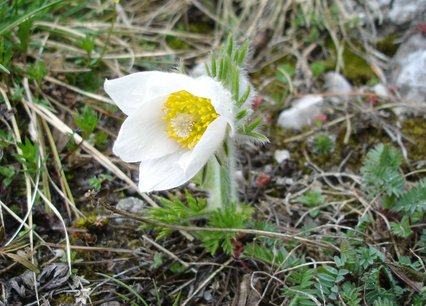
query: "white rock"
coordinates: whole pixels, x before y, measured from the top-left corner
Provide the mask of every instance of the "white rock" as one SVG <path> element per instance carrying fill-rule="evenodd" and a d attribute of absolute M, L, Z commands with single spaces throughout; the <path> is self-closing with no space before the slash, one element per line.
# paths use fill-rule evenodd
<path fill-rule="evenodd" d="M 310 125 L 314 120 L 321 112 L 324 100 L 321 96 L 310 95 L 296 100 L 293 102 L 293 106 L 289 109 L 282 111 L 280 114 L 277 122 L 279 126 L 286 129 L 290 129 L 299 130 L 306 126 Z"/>
<path fill-rule="evenodd" d="M 290 154 L 288 150 L 276 150 L 274 153 L 274 157 L 277 162 L 280 163 L 281 163 L 286 160 L 290 158 Z"/>
<path fill-rule="evenodd" d="M 338 96 L 330 97 L 329 99 L 332 103 L 339 104 L 347 100 L 347 98 L 348 97 L 344 96 L 354 91 L 351 85 L 347 80 L 347 79 L 340 74 L 335 72 L 329 72 L 324 75 L 325 85 L 327 92 L 332 93 L 338 94 Z"/>
<path fill-rule="evenodd" d="M 123 199 L 122 199 L 117 203 L 116 208 L 118 209 L 137 214 L 142 212 L 145 206 L 145 202 L 140 199 L 135 197 L 128 197 Z M 117 224 L 118 223 L 122 223 L 126 220 L 128 220 L 125 218 L 121 218 L 121 217 L 116 219 Z"/>
<path fill-rule="evenodd" d="M 390 21 L 397 25 L 401 25 L 409 22 L 413 20 L 418 16 L 424 16 L 426 9 L 426 0 L 395 0 L 392 5 L 391 11 L 390 11 L 388 16 Z"/>
<path fill-rule="evenodd" d="M 400 95 L 408 102 L 426 102 L 426 38 L 419 33 L 410 37 L 406 42 L 404 42 L 398 50 L 393 59 L 393 69 L 391 73 L 391 83 L 397 86 Z"/>
<path fill-rule="evenodd" d="M 388 97 L 389 95 L 388 89 L 382 84 L 380 83 L 378 84 L 377 84 L 372 87 L 372 91 L 377 95 L 383 97 Z"/>
<path fill-rule="evenodd" d="M 379 6 L 385 6 L 390 4 L 392 0 L 378 0 L 377 2 Z"/>
<path fill-rule="evenodd" d="M 290 186 L 294 185 L 294 180 L 291 178 L 282 177 L 278 177 L 275 179 L 275 183 L 280 186 Z"/>

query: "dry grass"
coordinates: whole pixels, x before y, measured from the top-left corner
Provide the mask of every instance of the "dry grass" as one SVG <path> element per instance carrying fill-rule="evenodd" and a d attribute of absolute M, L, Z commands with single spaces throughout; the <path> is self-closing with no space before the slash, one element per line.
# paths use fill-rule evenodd
<path fill-rule="evenodd" d="M 336 266 L 332 256 L 347 246 L 348 232 L 353 232 L 353 240 L 385 251 L 396 258 L 400 255 L 419 257 L 416 245 L 408 251 L 389 231 L 394 216 L 378 209 L 376 200 L 368 199 L 361 190 L 357 167 L 349 166 L 353 153 L 358 159 L 358 165 L 367 148 L 349 142 L 367 130 L 379 127 L 381 138 L 388 142 L 392 135 L 407 156 L 409 163 L 413 162 L 404 144 L 410 141 L 399 131 L 376 122 L 395 124 L 391 119 L 382 117 L 383 112 L 400 104 L 397 97 L 385 99 L 370 93 L 353 93 L 354 105 L 335 110 L 333 117 L 321 128 L 343 136 L 345 144 L 357 146 L 352 152 L 342 150 L 331 164 L 312 155 L 304 144 L 318 129 L 308 129 L 296 135 L 275 133 L 274 128 L 268 131 L 274 143 L 268 147 L 241 146 L 241 165 L 246 182 L 241 185 L 241 197 L 256 208 L 256 219 L 274 225 L 273 232 L 253 229 L 217 229 L 168 225 L 177 232 L 161 240 L 155 240 L 155 231 L 138 228 L 138 224 L 148 220 L 111 207 L 122 197 L 139 196 L 151 207 L 159 206 L 155 197 L 139 192 L 134 181 L 137 167 L 123 163 L 111 154 L 111 147 L 123 118 L 102 90 L 102 81 L 142 70 L 173 70 L 181 61 L 188 70 L 205 60 L 211 50 L 217 50 L 231 31 L 239 43 L 248 39 L 253 43 L 247 68 L 265 102 L 261 110 L 273 118 L 292 98 L 319 91 L 321 82 L 314 78 L 310 64 L 316 60 L 325 60 L 323 54 L 329 47 L 335 54 L 335 71 L 344 69 L 344 49 L 349 48 L 367 60 L 377 80 L 383 80 L 388 59 L 372 47 L 377 29 L 373 19 L 382 18 L 376 1 L 355 7 L 352 1 L 307 0 L 303 1 L 229 0 L 123 1 L 115 6 L 112 1 L 70 1 L 38 16 L 32 24 L 28 51 L 12 58 L 13 75 L 3 73 L 0 88 L 2 98 L 0 127 L 11 135 L 3 160 L 16 170 L 17 174 L 10 186 L 0 185 L 0 218 L 3 235 L 0 242 L 2 296 L 13 304 L 21 301 L 27 305 L 91 304 L 98 305 L 109 302 L 161 305 L 288 305 L 292 299 L 282 291 L 285 287 L 306 296 L 314 304 L 323 305 L 312 293 L 290 288 L 289 273 L 305 267 Z M 252 256 L 229 256 L 219 252 L 215 257 L 207 253 L 193 234 L 200 231 L 237 232 L 239 241 L 246 246 L 256 242 L 265 243 L 275 251 L 271 263 Z M 275 70 L 285 62 L 291 62 L 297 72 L 284 87 L 288 92 L 278 101 L 270 97 L 276 80 Z M 81 115 L 86 104 L 95 110 L 99 120 L 95 130 L 85 137 L 72 118 Z M 24 141 L 29 138 L 38 149 L 33 170 L 13 159 L 13 153 L 21 154 Z M 327 201 L 319 207 L 307 208 L 297 199 L 314 187 L 320 187 Z M 279 165 L 273 161 L 273 150 L 287 145 L 296 152 L 294 164 Z M 103 181 L 99 193 L 95 196 L 86 193 L 90 188 L 89 179 L 106 173 L 113 179 Z M 48 73 L 38 82 L 28 71 L 35 62 L 44 62 Z M 362 234 L 355 228 L 357 220 L 366 216 L 374 220 Z M 348 26 L 360 11 L 369 16 L 365 25 Z M 273 178 L 266 186 L 256 185 L 256 180 L 263 171 Z M 82 46 L 82 40 L 93 36 L 93 50 L 89 56 Z M 365 110 L 365 100 L 372 98 L 392 104 L 381 104 Z M 307 29 L 328 38 L 320 40 L 306 38 Z M 97 143 L 92 136 L 103 132 L 108 139 L 102 144 Z M 159 195 L 183 197 L 181 190 L 173 190 Z M 19 42 L 17 31 L 13 28 L 9 40 Z M 11 288 L 12 282 L 24 287 L 20 293 Z M 127 217 L 123 223 L 111 211 Z M 118 283 L 97 273 L 109 273 Z M 291 184 L 281 182 L 285 177 L 292 179 Z M 281 259 L 278 254 L 283 247 L 286 251 Z M 301 18 L 306 21 L 304 27 L 298 23 Z M 422 171 L 410 168 L 417 176 Z M 294 258 L 305 258 L 299 264 Z M 313 16 L 321 16 L 321 24 Z M 94 201 L 105 204 L 94 206 Z"/>

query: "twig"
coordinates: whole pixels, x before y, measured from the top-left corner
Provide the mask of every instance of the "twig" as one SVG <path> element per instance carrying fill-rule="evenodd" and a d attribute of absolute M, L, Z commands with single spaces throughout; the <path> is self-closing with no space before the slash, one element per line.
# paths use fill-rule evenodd
<path fill-rule="evenodd" d="M 197 273 L 197 270 L 194 268 L 190 268 L 190 264 L 189 264 L 181 259 L 173 253 L 157 243 L 145 235 L 143 235 L 142 238 L 151 244 L 156 248 L 162 252 L 166 254 L 173 259 L 177 261 L 187 268 L 189 268 L 192 272 Z"/>
<path fill-rule="evenodd" d="M 201 283 L 199 287 L 194 291 L 192 295 L 185 300 L 181 305 L 182 306 L 183 306 L 187 305 L 190 300 L 204 287 L 221 271 L 227 266 L 235 259 L 231 258 L 215 271 Z"/>
<path fill-rule="evenodd" d="M 225 233 L 248 234 L 255 235 L 284 240 L 297 240 L 305 244 L 318 246 L 326 248 L 331 248 L 338 251 L 338 248 L 330 243 L 311 240 L 307 238 L 301 237 L 295 235 L 273 232 L 261 230 L 245 229 L 233 228 L 224 228 L 202 227 L 193 226 L 173 225 L 165 223 L 155 221 L 146 217 L 118 209 L 110 205 L 102 200 L 98 200 L 97 203 L 107 209 L 113 212 L 129 218 L 135 220 L 157 227 L 170 229 L 175 230 L 193 232 L 221 232 Z"/>

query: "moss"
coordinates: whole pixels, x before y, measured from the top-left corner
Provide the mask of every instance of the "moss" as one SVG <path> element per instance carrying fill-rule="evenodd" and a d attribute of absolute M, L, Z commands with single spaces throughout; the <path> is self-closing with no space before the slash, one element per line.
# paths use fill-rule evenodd
<path fill-rule="evenodd" d="M 56 305 L 71 305 L 75 303 L 75 301 L 74 297 L 70 294 L 64 293 L 66 294 L 61 294 L 57 296 L 54 300 Z"/>
<path fill-rule="evenodd" d="M 170 48 L 174 49 L 175 50 L 186 50 L 190 48 L 189 44 L 188 44 L 184 41 L 174 36 L 167 36 L 166 39 L 166 41 Z"/>
<path fill-rule="evenodd" d="M 364 84 L 368 82 L 371 78 L 376 77 L 368 62 L 363 58 L 354 52 L 348 44 L 344 44 L 343 48 L 344 48 L 343 54 L 342 54 L 344 66 L 342 72 L 343 75 L 350 81 L 355 84 Z M 332 43 L 327 43 L 328 49 L 330 53 L 329 58 L 325 61 L 325 65 L 328 70 L 335 70 L 337 60 L 336 51 Z M 353 43 L 357 48 L 361 50 L 363 49 L 360 43 Z"/>
<path fill-rule="evenodd" d="M 277 77 L 277 69 L 281 66 L 296 67 L 296 61 L 293 57 L 286 56 L 275 62 L 262 68 L 262 69 L 251 74 L 250 78 L 252 82 L 255 87 L 259 87 L 265 79 L 274 78 L 274 81 L 270 82 L 267 86 L 262 89 L 263 94 L 264 93 L 273 100 L 278 103 L 277 107 L 282 107 L 281 102 L 285 100 L 289 93 L 289 85 L 282 82 Z M 276 111 L 273 108 L 272 111 Z"/>
<path fill-rule="evenodd" d="M 186 26 L 182 23 L 181 22 L 178 26 L 178 31 L 184 33 L 188 33 L 207 34 L 211 32 L 212 31 L 212 27 L 208 24 L 204 22 L 200 22 L 202 23 L 191 23 L 187 26 Z M 175 36 L 170 35 L 166 37 L 166 41 L 170 48 L 171 48 L 175 50 L 186 50 L 191 49 L 191 46 L 184 40 L 179 38 Z"/>
<path fill-rule="evenodd" d="M 392 57 L 396 52 L 399 46 L 396 42 L 398 38 L 398 34 L 394 33 L 393 33 L 384 37 L 382 40 L 378 41 L 376 45 L 377 49 L 386 55 L 390 57 Z"/>
<path fill-rule="evenodd" d="M 404 144 L 408 152 L 408 155 L 410 159 L 415 161 L 426 160 L 426 120 L 422 117 L 415 117 L 405 120 L 402 124 L 401 130 L 404 136 L 407 137 L 408 141 L 405 141 Z"/>
<path fill-rule="evenodd" d="M 355 173 L 359 173 L 359 170 L 362 165 L 366 154 L 369 148 L 378 143 L 388 143 L 389 139 L 386 133 L 381 129 L 375 127 L 368 122 L 363 122 L 360 120 L 358 125 L 354 126 L 348 144 L 344 143 L 346 131 L 346 125 L 343 124 L 335 127 L 327 132 L 336 135 L 335 149 L 333 153 L 327 155 L 313 154 L 308 141 L 309 137 L 289 143 L 284 144 L 282 140 L 310 131 L 313 127 L 306 127 L 301 131 L 296 131 L 284 130 L 277 127 L 272 133 L 271 142 L 277 144 L 277 149 L 285 148 L 290 151 L 291 156 L 291 160 L 296 162 L 298 170 L 305 174 L 310 173 L 311 169 L 306 167 L 306 159 L 304 155 L 305 150 L 309 155 L 311 161 L 325 170 L 329 170 L 336 167 L 350 154 L 352 154 L 344 166 Z M 322 132 L 319 130 L 313 136 Z"/>

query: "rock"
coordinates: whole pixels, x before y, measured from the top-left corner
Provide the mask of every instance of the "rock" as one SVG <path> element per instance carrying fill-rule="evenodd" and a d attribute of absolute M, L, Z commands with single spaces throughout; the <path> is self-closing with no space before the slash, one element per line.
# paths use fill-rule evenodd
<path fill-rule="evenodd" d="M 390 78 L 391 84 L 395 85 L 399 90 L 399 94 L 408 102 L 422 103 L 426 102 L 426 37 L 419 33 L 418 34 L 412 35 L 406 42 L 402 43 L 400 48 L 399 48 L 392 61 L 392 69 Z"/>
<path fill-rule="evenodd" d="M 279 163 L 283 163 L 282 162 L 289 159 L 290 158 L 290 154 L 288 150 L 277 150 L 274 152 L 274 156 L 275 160 Z"/>
<path fill-rule="evenodd" d="M 145 204 L 141 199 L 134 197 L 126 197 L 128 198 L 121 199 L 116 206 L 117 209 L 123 210 L 128 212 L 137 214 L 142 212 L 145 206 Z M 124 218 L 121 218 L 121 217 L 116 219 L 117 224 L 118 223 L 122 223 L 126 220 L 128 219 Z"/>
<path fill-rule="evenodd" d="M 317 116 L 321 114 L 321 110 L 323 106 L 324 100 L 321 96 L 310 95 L 296 100 L 293 102 L 293 106 L 289 109 L 283 111 L 280 113 L 277 124 L 281 127 L 287 129 L 301 130 L 302 128 L 311 124 Z"/>
<path fill-rule="evenodd" d="M 391 22 L 397 25 L 402 25 L 406 23 L 412 22 L 414 20 L 418 17 L 423 18 L 426 12 L 426 0 L 394 0 L 390 11 L 388 17 Z"/>
<path fill-rule="evenodd" d="M 338 96 L 328 98 L 332 103 L 337 104 L 347 101 L 347 95 L 353 91 L 351 84 L 347 80 L 347 79 L 340 74 L 335 72 L 329 72 L 324 75 L 325 85 L 327 92 L 332 93 L 338 94 Z"/>
<path fill-rule="evenodd" d="M 377 2 L 380 7 L 383 6 L 385 6 L 391 4 L 391 1 L 393 0 L 378 0 Z"/>
<path fill-rule="evenodd" d="M 108 302 L 103 303 L 99 306 L 119 306 L 121 305 L 120 302 L 116 301 L 110 301 Z"/>
<path fill-rule="evenodd" d="M 383 97 L 389 97 L 389 92 L 387 88 L 382 84 L 380 83 L 375 85 L 370 89 L 377 95 Z"/>

